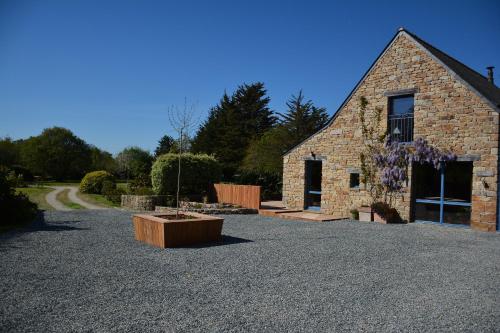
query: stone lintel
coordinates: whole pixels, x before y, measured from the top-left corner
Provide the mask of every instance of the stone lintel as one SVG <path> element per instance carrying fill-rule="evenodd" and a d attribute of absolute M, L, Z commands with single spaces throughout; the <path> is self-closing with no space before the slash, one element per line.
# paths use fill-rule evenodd
<path fill-rule="evenodd" d="M 481 159 L 479 154 L 465 154 L 467 155 L 462 155 L 457 157 L 457 161 L 463 162 L 478 161 Z"/>
<path fill-rule="evenodd" d="M 409 89 L 404 89 L 388 91 L 384 92 L 384 96 L 389 97 L 403 95 L 407 95 L 414 94 L 418 92 L 418 88 L 407 88 Z"/>

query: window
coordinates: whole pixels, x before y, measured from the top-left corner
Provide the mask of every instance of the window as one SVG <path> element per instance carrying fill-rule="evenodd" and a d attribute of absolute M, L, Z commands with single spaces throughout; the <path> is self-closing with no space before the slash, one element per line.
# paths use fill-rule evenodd
<path fill-rule="evenodd" d="M 415 204 L 414 216 L 415 220 L 429 221 L 444 223 L 470 225 L 471 212 L 473 162 L 450 162 L 437 171 L 432 165 L 424 164 L 425 165 L 415 164 L 413 168 Z"/>
<path fill-rule="evenodd" d="M 413 95 L 405 95 L 390 97 L 389 101 L 388 127 L 391 140 L 402 142 L 413 142 L 413 127 L 414 97 Z"/>
<path fill-rule="evenodd" d="M 360 183 L 360 177 L 359 173 L 350 173 L 350 188 L 353 189 L 359 189 Z"/>

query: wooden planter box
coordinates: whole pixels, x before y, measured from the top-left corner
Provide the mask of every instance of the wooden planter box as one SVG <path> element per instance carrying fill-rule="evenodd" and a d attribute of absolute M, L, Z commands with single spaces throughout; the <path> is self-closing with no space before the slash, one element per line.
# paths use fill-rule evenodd
<path fill-rule="evenodd" d="M 372 211 L 371 207 L 365 206 L 363 206 L 359 208 L 359 221 L 368 222 L 370 222 L 374 221 L 374 215 Z"/>
<path fill-rule="evenodd" d="M 218 242 L 222 241 L 222 237 L 221 233 L 224 220 L 222 218 L 191 212 L 179 212 L 181 219 L 175 219 L 175 213 L 167 212 L 169 213 L 139 214 L 133 215 L 133 222 L 135 235 L 135 239 L 161 248 L 166 248 L 187 246 L 212 242 Z"/>
<path fill-rule="evenodd" d="M 373 215 L 373 221 L 376 222 L 384 224 L 390 223 L 386 219 L 382 217 L 378 214 L 374 212 Z"/>
<path fill-rule="evenodd" d="M 374 218 L 373 221 L 376 222 L 383 224 L 389 224 L 402 223 L 401 217 L 400 219 L 399 216 L 392 216 L 388 218 L 384 218 L 375 212 L 373 214 Z"/>

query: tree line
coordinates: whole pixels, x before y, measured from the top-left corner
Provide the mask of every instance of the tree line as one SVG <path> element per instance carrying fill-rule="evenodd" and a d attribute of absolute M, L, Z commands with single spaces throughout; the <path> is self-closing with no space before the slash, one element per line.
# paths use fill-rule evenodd
<path fill-rule="evenodd" d="M 231 95 L 225 93 L 218 104 L 210 110 L 208 117 L 196 133 L 191 142 L 191 150 L 196 153 L 202 153 L 213 154 L 221 163 L 223 167 L 223 180 L 228 181 L 234 181 L 242 183 L 252 183 L 264 186 L 264 191 L 281 192 L 282 165 L 282 157 L 284 153 L 326 125 L 329 119 L 325 108 L 315 106 L 311 100 L 306 99 L 301 90 L 296 95 L 292 95 L 286 103 L 286 111 L 282 113 L 271 110 L 269 106 L 270 99 L 263 83 L 258 82 L 251 84 L 243 84 Z"/>
<path fill-rule="evenodd" d="M 43 130 L 40 135 L 30 137 L 26 139 L 14 140 L 7 138 L 0 139 L 0 166 L 10 169 L 30 180 L 35 176 L 41 178 L 61 181 L 68 180 L 79 180 L 88 172 L 98 170 L 106 170 L 124 179 L 128 177 L 132 179 L 142 174 L 149 174 L 153 158 L 149 152 L 138 147 L 127 147 L 114 157 L 112 154 L 87 143 L 68 129 L 60 127 L 51 127 Z"/>
<path fill-rule="evenodd" d="M 315 106 L 311 100 L 306 99 L 301 91 L 290 97 L 286 104 L 285 112 L 276 112 L 269 107 L 270 99 L 262 82 L 242 84 L 232 94 L 224 93 L 218 104 L 211 108 L 207 118 L 198 129 L 192 138 L 187 137 L 183 139 L 182 152 L 203 153 L 212 155 L 222 164 L 223 181 L 252 183 L 277 188 L 272 191 L 279 191 L 280 183 L 282 173 L 282 155 L 288 150 L 308 137 L 327 124 L 329 118 L 325 108 Z M 21 173 L 32 174 L 46 179 L 63 180 L 78 180 L 89 171 L 106 170 L 123 179 L 141 179 L 148 184 L 152 163 L 159 156 L 166 153 L 179 151 L 178 142 L 166 134 L 161 138 L 153 154 L 138 147 L 127 147 L 115 156 L 87 143 L 69 130 L 61 127 L 44 129 L 40 135 L 20 140 L 13 140 L 6 138 L 0 139 L 0 165 L 6 166 Z"/>

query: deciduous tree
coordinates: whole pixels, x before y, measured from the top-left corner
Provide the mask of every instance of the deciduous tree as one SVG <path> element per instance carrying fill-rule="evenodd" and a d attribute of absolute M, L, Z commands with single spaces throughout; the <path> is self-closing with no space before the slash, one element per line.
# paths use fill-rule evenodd
<path fill-rule="evenodd" d="M 83 140 L 74 135 L 70 130 L 59 127 L 53 127 L 44 130 L 41 135 L 24 140 L 21 145 L 21 158 L 24 165 L 36 175 L 54 178 L 58 180 L 75 179 L 80 179 L 90 169 L 91 163 L 91 147 Z"/>

